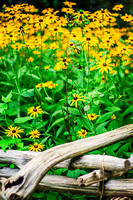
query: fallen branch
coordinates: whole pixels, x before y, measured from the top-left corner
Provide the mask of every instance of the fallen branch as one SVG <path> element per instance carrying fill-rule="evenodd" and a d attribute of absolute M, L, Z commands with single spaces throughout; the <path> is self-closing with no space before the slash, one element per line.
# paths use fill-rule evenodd
<path fill-rule="evenodd" d="M 84 156 L 77 157 L 70 159 L 65 160 L 55 165 L 54 168 L 60 168 L 79 169 L 77 168 L 99 169 L 104 168 L 104 170 L 113 171 L 118 171 L 129 170 L 130 164 L 131 161 L 133 164 L 133 157 L 130 161 L 126 159 L 120 158 L 115 157 L 107 155 L 82 155 Z M 3 163 L 8 163 L 16 165 L 19 168 L 21 168 L 36 156 L 41 154 L 39 153 L 41 152 L 20 151 L 16 150 L 9 150 L 5 152 L 2 150 L 0 150 L 0 162 Z"/>
<path fill-rule="evenodd" d="M 60 162 L 68 158 L 72 158 L 97 149 L 102 148 L 106 146 L 133 136 L 133 124 L 131 124 L 106 133 L 79 140 L 54 147 L 45 151 L 41 153 L 30 161 L 23 167 L 14 175 L 5 181 L 2 182 L 3 189 L 2 194 L 2 198 L 6 200 L 19 199 L 23 199 L 27 200 L 30 198 L 34 191 L 36 187 L 47 172 L 49 169 L 59 162 Z"/>

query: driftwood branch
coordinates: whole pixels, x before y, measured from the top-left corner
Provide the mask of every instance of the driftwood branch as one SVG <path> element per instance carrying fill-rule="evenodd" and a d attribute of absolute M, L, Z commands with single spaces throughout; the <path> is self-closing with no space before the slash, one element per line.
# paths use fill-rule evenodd
<path fill-rule="evenodd" d="M 19 199 L 23 199 L 27 200 L 30 198 L 36 187 L 47 172 L 49 169 L 59 162 L 60 162 L 66 159 L 81 155 L 90 151 L 92 151 L 106 146 L 133 136 L 133 124 L 131 124 L 106 133 L 79 140 L 54 147 L 45 151 L 41 153 L 30 161 L 23 167 L 16 174 L 9 178 L 5 181 L 2 182 L 3 185 L 2 198 L 6 200 Z"/>

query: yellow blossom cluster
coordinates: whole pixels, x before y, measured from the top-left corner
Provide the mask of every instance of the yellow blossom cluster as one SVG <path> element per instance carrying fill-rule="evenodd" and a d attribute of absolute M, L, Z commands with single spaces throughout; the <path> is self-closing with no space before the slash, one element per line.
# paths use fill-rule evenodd
<path fill-rule="evenodd" d="M 100 74 L 107 73 L 113 71 L 118 72 L 114 65 L 114 60 L 121 58 L 124 63 L 128 61 L 128 65 L 126 65 L 125 70 L 129 70 L 131 58 L 133 40 L 132 33 L 129 26 L 124 28 L 117 28 L 117 17 L 120 16 L 121 20 L 125 21 L 132 25 L 133 19 L 131 15 L 126 14 L 122 17 L 118 13 L 110 12 L 106 9 L 102 9 L 92 13 L 83 10 L 77 11 L 74 10 L 73 7 L 76 3 L 65 1 L 63 6 L 62 11 L 67 17 L 67 14 L 71 15 L 71 19 L 58 15 L 58 11 L 54 11 L 54 9 L 50 8 L 44 9 L 41 15 L 38 14 L 38 10 L 32 5 L 25 4 L 21 4 L 9 7 L 3 4 L 4 12 L 0 12 L 0 48 L 7 52 L 9 43 L 14 50 L 18 51 L 22 51 L 22 55 L 25 56 L 24 50 L 28 49 L 32 50 L 34 56 L 39 56 L 43 50 L 52 49 L 57 60 L 55 63 L 54 70 L 63 70 L 67 69 L 68 62 L 64 62 L 61 58 L 62 55 L 77 55 L 82 49 L 89 53 L 88 54 L 90 61 L 97 60 L 96 66 L 90 68 L 90 71 L 99 69 Z M 123 5 L 122 4 L 114 6 L 113 11 L 119 11 L 123 9 Z M 33 57 L 30 57 L 26 60 L 31 63 L 35 61 Z M 125 41 L 119 39 L 126 35 L 127 39 Z M 105 51 L 111 52 L 107 56 L 103 56 Z M 69 32 L 68 25 L 74 26 Z M 84 27 L 80 26 L 85 23 Z M 48 39 L 50 42 L 47 43 Z"/>

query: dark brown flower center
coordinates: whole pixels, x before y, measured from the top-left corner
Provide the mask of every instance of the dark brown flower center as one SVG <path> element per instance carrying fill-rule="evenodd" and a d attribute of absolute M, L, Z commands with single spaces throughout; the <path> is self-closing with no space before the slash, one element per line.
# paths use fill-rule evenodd
<path fill-rule="evenodd" d="M 54 31 L 57 31 L 57 28 L 55 28 Z"/>
<path fill-rule="evenodd" d="M 37 112 L 37 109 L 35 108 L 32 110 L 35 112 Z"/>
<path fill-rule="evenodd" d="M 80 14 L 83 14 L 83 11 L 81 11 Z"/>
<path fill-rule="evenodd" d="M 39 22 L 43 22 L 42 18 L 41 20 L 40 18 Z"/>
<path fill-rule="evenodd" d="M 105 63 L 103 63 L 103 66 L 107 66 L 107 64 Z"/>
<path fill-rule="evenodd" d="M 34 148 L 38 148 L 38 145 L 34 145 Z"/>
<path fill-rule="evenodd" d="M 66 62 L 66 59 L 63 59 L 63 62 Z"/>
<path fill-rule="evenodd" d="M 89 41 L 90 39 L 91 41 L 90 37 L 85 38 Z"/>
<path fill-rule="evenodd" d="M 16 133 L 16 130 L 12 130 L 12 133 Z"/>
<path fill-rule="evenodd" d="M 95 116 L 91 115 L 91 119 L 92 118 Z"/>
<path fill-rule="evenodd" d="M 86 133 L 83 131 L 82 134 L 83 135 Z"/>
<path fill-rule="evenodd" d="M 74 97 L 74 100 L 77 100 L 78 98 L 79 97 Z"/>

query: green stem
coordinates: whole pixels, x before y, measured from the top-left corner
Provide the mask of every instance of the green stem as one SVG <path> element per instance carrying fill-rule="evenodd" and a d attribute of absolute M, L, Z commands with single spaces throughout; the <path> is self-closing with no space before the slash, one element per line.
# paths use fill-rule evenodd
<path fill-rule="evenodd" d="M 66 74 L 67 78 L 66 83 L 66 100 L 67 114 L 67 123 L 66 121 L 67 125 L 67 129 L 69 133 L 70 141 L 72 141 L 72 137 L 70 131 L 69 120 L 69 116 L 68 103 L 68 95 L 67 97 L 68 89 L 68 70 L 67 68 L 67 73 Z"/>
<path fill-rule="evenodd" d="M 17 138 L 15 138 L 15 143 L 17 147 L 18 148 L 19 148 L 17 142 Z"/>

